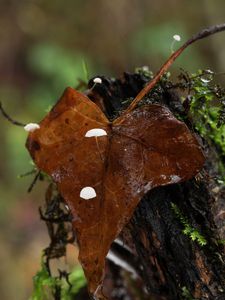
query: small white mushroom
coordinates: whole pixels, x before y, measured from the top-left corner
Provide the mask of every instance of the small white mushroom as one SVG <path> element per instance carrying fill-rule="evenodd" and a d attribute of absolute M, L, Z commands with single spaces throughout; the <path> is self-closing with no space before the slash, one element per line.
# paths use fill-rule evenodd
<path fill-rule="evenodd" d="M 96 197 L 97 196 L 94 188 L 90 187 L 85 187 L 81 190 L 80 194 L 80 198 L 82 198 L 86 200 L 88 200 Z"/>
<path fill-rule="evenodd" d="M 176 34 L 174 35 L 173 36 L 173 40 L 170 47 L 171 49 L 171 53 L 174 53 L 174 49 L 173 48 L 176 42 L 180 42 L 181 40 L 181 39 L 180 35 Z"/>
<path fill-rule="evenodd" d="M 28 132 L 32 132 L 38 129 L 40 129 L 40 125 L 35 123 L 28 123 L 28 124 L 24 126 L 24 130 Z"/>
<path fill-rule="evenodd" d="M 94 78 L 93 81 L 95 83 L 97 83 L 101 84 L 102 83 L 102 79 L 98 77 Z"/>
<path fill-rule="evenodd" d="M 181 39 L 180 35 L 175 34 L 173 37 L 174 40 L 177 41 L 181 41 Z"/>
<path fill-rule="evenodd" d="M 99 128 L 93 128 L 95 129 L 88 130 L 85 135 L 85 137 L 93 137 L 106 136 L 107 134 L 108 133 L 104 130 Z"/>

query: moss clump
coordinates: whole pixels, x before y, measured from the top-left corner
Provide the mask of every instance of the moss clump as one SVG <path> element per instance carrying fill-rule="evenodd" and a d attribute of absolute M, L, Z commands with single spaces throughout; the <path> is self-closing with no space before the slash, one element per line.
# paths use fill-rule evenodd
<path fill-rule="evenodd" d="M 207 242 L 204 236 L 196 229 L 190 225 L 187 219 L 181 212 L 177 205 L 175 203 L 171 203 L 171 207 L 177 218 L 184 228 L 182 231 L 185 235 L 189 237 L 192 241 L 196 241 L 200 246 L 204 246 L 208 243 Z"/>
<path fill-rule="evenodd" d="M 225 181 L 225 166 L 223 162 L 225 158 L 225 89 L 214 83 L 215 74 L 209 70 L 199 70 L 198 73 L 190 75 L 186 73 L 181 73 L 179 77 L 180 81 L 175 86 L 182 89 L 184 91 L 188 91 L 188 96 L 184 100 L 184 105 L 186 108 L 187 116 L 200 136 L 204 138 L 209 144 L 215 146 L 221 159 L 219 166 L 220 180 Z"/>
<path fill-rule="evenodd" d="M 183 286 L 182 289 L 182 296 L 184 300 L 195 300 L 190 293 L 186 286 Z"/>
<path fill-rule="evenodd" d="M 41 266 L 41 270 L 37 272 L 33 279 L 34 286 L 32 295 L 29 300 L 43 300 L 56 299 L 57 294 L 58 298 L 57 299 L 66 300 L 73 300 L 80 289 L 86 285 L 86 280 L 83 271 L 81 267 L 76 267 L 66 278 L 65 276 L 55 277 L 51 276 L 45 262 L 43 256 Z"/>

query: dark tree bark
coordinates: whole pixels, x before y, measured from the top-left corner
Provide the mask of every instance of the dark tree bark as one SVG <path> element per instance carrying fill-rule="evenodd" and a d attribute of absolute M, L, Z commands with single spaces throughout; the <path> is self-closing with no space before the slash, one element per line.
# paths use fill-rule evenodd
<path fill-rule="evenodd" d="M 133 281 L 129 286 L 129 281 L 119 267 L 109 263 L 107 274 L 111 274 L 111 299 L 161 299 L 169 300 L 184 299 L 225 299 L 225 288 L 224 247 L 218 244 L 218 239 L 224 238 L 224 215 L 222 209 L 225 192 L 223 187 L 218 187 L 214 177 L 218 172 L 217 168 L 219 159 L 214 148 L 209 146 L 199 137 L 206 154 L 206 160 L 205 167 L 199 175 L 186 182 L 158 188 L 151 191 L 143 198 L 138 206 L 132 219 L 121 234 L 121 238 L 128 249 L 129 255 L 123 254 L 124 247 L 118 248 L 117 253 L 137 272 L 136 286 Z M 88 91 L 89 97 L 101 107 L 110 118 L 115 117 L 120 110 L 126 106 L 126 100 L 135 97 L 149 79 L 142 75 L 125 73 L 123 77 L 117 80 L 101 77 L 103 82 Z M 150 101 L 168 106 L 175 115 L 184 115 L 185 111 L 176 92 L 161 85 L 162 95 Z M 184 227 L 172 208 L 173 202 L 191 226 L 197 230 L 205 237 L 207 244 L 203 246 L 186 235 L 182 231 Z M 126 295 L 118 294 L 116 298 L 112 294 L 118 287 L 118 279 L 122 287 L 127 290 Z M 136 291 L 147 290 L 148 296 L 144 292 L 138 296 L 131 293 L 131 285 Z M 89 87 L 93 87 L 93 80 L 89 81 Z M 112 251 L 115 251 L 116 242 L 112 246 Z M 188 121 L 188 126 L 192 129 L 192 124 Z"/>

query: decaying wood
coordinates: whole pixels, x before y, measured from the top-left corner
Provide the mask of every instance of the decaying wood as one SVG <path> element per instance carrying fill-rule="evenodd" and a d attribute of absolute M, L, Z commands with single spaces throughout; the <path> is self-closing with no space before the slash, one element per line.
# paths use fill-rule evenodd
<path fill-rule="evenodd" d="M 115 120 L 110 122 L 98 107 L 84 95 L 68 87 L 63 95 L 46 117 L 40 123 L 40 128 L 30 133 L 27 140 L 27 147 L 38 168 L 51 176 L 71 210 L 73 227 L 76 233 L 79 246 L 79 258 L 87 279 L 90 292 L 95 295 L 100 288 L 104 274 L 105 258 L 113 241 L 130 219 L 137 205 L 143 196 L 153 188 L 185 181 L 196 175 L 202 168 L 205 158 L 198 142 L 184 123 L 175 118 L 171 112 L 164 106 L 157 104 L 143 105 Z M 91 202 L 81 198 L 81 190 L 86 187 L 95 188 L 95 194 Z M 87 137 L 87 133 L 99 127 L 105 134 L 100 137 Z"/>
<path fill-rule="evenodd" d="M 157 299 L 173 300 L 178 299 L 185 299 L 185 290 L 194 299 L 225 299 L 225 275 L 223 246 L 217 245 L 217 240 L 223 236 L 223 226 L 216 227 L 215 222 L 218 216 L 212 214 L 213 208 L 223 202 L 224 192 L 218 190 L 216 183 L 211 175 L 217 173 L 217 157 L 215 153 L 215 149 L 211 149 L 202 141 L 207 157 L 205 167 L 199 176 L 183 183 L 157 188 L 149 192 L 140 202 L 131 221 L 126 228 L 132 238 L 124 242 L 131 245 L 135 245 L 134 257 L 140 262 L 141 270 L 136 270 L 143 280 L 144 284 L 150 294 L 154 294 Z M 102 102 L 109 117 L 115 115 L 115 110 L 122 109 L 121 99 L 126 99 L 130 97 L 134 97 L 147 81 L 143 75 L 125 73 L 121 80 L 111 80 L 107 78 L 102 78 L 103 84 L 95 87 L 90 93 L 93 100 Z M 193 241 L 182 232 L 182 226 L 171 208 L 171 203 L 175 203 L 187 218 L 192 226 L 201 232 L 207 241 L 206 246 L 200 246 L 197 242 Z M 168 106 L 173 113 L 182 115 L 185 111 L 178 96 L 174 91 L 169 91 L 165 89 L 161 98 L 156 102 Z M 222 219 L 220 221 L 217 225 L 221 225 Z M 90 87 L 94 84 L 90 81 Z"/>

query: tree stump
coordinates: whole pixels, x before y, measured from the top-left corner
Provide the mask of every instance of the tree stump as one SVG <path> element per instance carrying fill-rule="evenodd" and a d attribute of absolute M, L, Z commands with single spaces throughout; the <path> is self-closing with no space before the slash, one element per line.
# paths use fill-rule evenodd
<path fill-rule="evenodd" d="M 224 246 L 218 242 L 225 236 L 224 229 L 224 211 L 225 187 L 216 183 L 215 176 L 218 172 L 218 163 L 220 159 L 214 146 L 210 145 L 199 136 L 198 138 L 204 150 L 206 157 L 206 162 L 203 170 L 194 178 L 184 183 L 156 188 L 148 193 L 139 204 L 132 219 L 120 235 L 120 240 L 124 244 L 113 243 L 112 248 L 117 248 L 117 255 L 123 257 L 125 263 L 136 271 L 136 275 L 132 280 L 127 278 L 121 268 L 112 263 L 107 264 L 107 280 L 112 283 L 104 285 L 110 299 L 163 299 L 167 300 L 186 299 L 207 299 L 220 300 L 225 299 L 225 289 Z M 107 116 L 112 119 L 126 106 L 129 99 L 133 99 L 150 79 L 142 73 L 134 74 L 125 73 L 121 79 L 112 79 L 101 76 L 102 84 L 93 87 L 93 79 L 89 83 L 88 96 L 103 109 Z M 159 86 L 161 92 L 154 96 L 154 91 L 150 98 L 146 97 L 144 101 L 152 103 L 159 103 L 168 107 L 177 116 L 183 117 L 185 113 L 185 108 L 182 104 L 179 96 L 175 89 L 169 88 L 161 82 Z M 187 117 L 186 123 L 193 132 L 193 125 Z"/>

